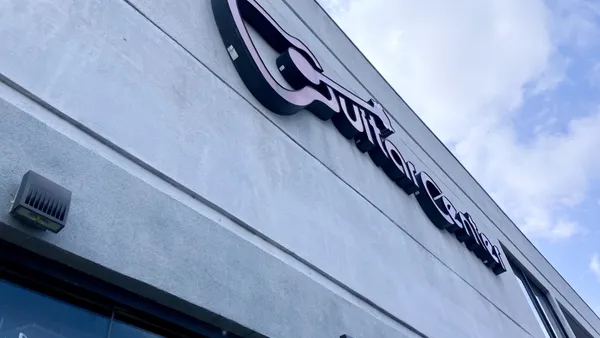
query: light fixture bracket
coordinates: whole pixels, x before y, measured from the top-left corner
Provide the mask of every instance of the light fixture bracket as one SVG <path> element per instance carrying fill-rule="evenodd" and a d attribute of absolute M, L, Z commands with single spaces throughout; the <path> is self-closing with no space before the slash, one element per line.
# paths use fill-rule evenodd
<path fill-rule="evenodd" d="M 10 213 L 15 217 L 35 227 L 57 233 L 64 228 L 69 212 L 71 200 L 71 191 L 32 171 L 28 171 L 23 177 L 10 208 Z"/>

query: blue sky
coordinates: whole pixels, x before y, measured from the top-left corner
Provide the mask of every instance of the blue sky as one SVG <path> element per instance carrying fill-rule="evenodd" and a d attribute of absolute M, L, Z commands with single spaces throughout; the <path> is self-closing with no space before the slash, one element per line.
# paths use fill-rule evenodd
<path fill-rule="evenodd" d="M 600 57 L 600 2 L 585 0 L 420 0 L 319 0 L 362 51 L 428 125 L 449 147 L 506 212 L 591 307 L 600 315 Z"/>
<path fill-rule="evenodd" d="M 567 42 L 559 47 L 559 51 L 568 61 L 568 66 L 560 80 L 553 89 L 540 94 L 528 96 L 519 109 L 520 114 L 526 118 L 514 120 L 515 128 L 519 135 L 519 141 L 525 143 L 535 139 L 538 126 L 545 124 L 548 131 L 555 133 L 566 133 L 570 121 L 597 113 L 600 106 L 600 57 L 600 46 L 595 39 L 600 39 L 600 35 L 591 39 L 586 46 L 573 45 Z M 530 236 L 538 248 L 596 312 L 600 315 L 600 266 L 596 268 L 592 262 L 594 256 L 600 254 L 600 180 L 591 176 L 587 181 L 585 197 L 579 204 L 565 208 L 564 213 L 582 227 L 582 231 L 563 240 L 550 241 Z M 600 142 L 596 151 L 588 153 L 590 157 L 600 158 Z M 593 22 L 600 26 L 600 22 L 596 17 Z"/>

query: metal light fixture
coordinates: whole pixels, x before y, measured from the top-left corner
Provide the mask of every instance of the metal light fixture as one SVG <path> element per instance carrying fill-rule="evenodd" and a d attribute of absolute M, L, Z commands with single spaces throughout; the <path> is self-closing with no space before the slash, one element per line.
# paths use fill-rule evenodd
<path fill-rule="evenodd" d="M 16 195 L 11 205 L 10 213 L 14 216 L 29 224 L 41 229 L 57 233 L 65 226 L 70 206 L 71 198 L 71 192 L 63 187 L 32 171 L 29 171 L 24 175 Z"/>

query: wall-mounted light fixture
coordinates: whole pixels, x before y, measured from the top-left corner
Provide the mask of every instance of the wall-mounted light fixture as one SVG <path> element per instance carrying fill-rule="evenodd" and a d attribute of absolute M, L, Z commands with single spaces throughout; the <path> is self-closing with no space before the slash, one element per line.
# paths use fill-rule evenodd
<path fill-rule="evenodd" d="M 71 198 L 71 192 L 63 187 L 32 171 L 29 171 L 24 175 L 10 209 L 10 213 L 14 216 L 29 224 L 41 229 L 57 233 L 65 226 L 70 206 Z"/>

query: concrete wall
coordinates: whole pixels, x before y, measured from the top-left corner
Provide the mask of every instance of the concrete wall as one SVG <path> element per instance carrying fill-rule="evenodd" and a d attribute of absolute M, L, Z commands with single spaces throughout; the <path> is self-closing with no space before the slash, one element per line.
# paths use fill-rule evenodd
<path fill-rule="evenodd" d="M 510 271 L 497 277 L 461 244 L 432 225 L 413 198 L 406 195 L 333 127 L 304 112 L 287 118 L 270 113 L 253 98 L 238 77 L 218 34 L 208 0 L 157 1 L 153 0 L 0 0 L 0 72 L 4 85 L 0 89 L 0 141 L 4 153 L 0 159 L 0 203 L 7 206 L 22 174 L 31 168 L 73 190 L 74 198 L 68 226 L 57 236 L 30 231 L 2 213 L 3 237 L 85 269 L 117 284 L 121 275 L 151 286 L 147 295 L 178 308 L 197 306 L 240 324 L 241 333 L 283 337 L 336 337 L 343 333 L 358 337 L 539 337 L 543 336 Z M 470 176 L 373 69 L 315 2 L 303 0 L 262 0 L 265 9 L 293 35 L 305 42 L 321 61 L 328 75 L 364 98 L 376 97 L 396 119 L 392 140 L 416 167 L 429 173 L 460 210 L 470 211 L 490 240 L 500 241 L 587 330 L 598 336 L 599 321 Z M 264 56 L 274 61 L 275 55 L 256 37 Z"/>

